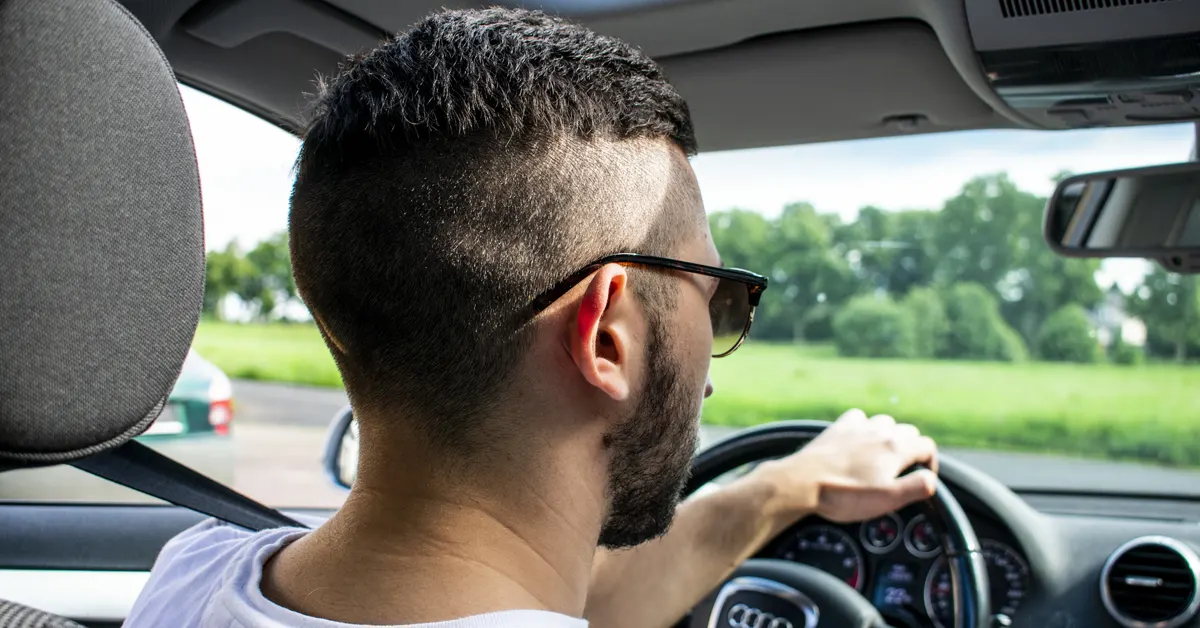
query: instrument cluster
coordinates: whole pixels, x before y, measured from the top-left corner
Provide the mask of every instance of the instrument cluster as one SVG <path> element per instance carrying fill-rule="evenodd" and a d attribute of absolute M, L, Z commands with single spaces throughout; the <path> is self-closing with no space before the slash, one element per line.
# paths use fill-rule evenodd
<path fill-rule="evenodd" d="M 839 524 L 812 517 L 799 522 L 766 547 L 759 556 L 789 560 L 815 567 L 837 577 L 868 598 L 892 625 L 916 628 L 953 628 L 953 597 L 940 532 L 925 514 L 914 508 L 856 524 Z M 988 567 L 993 614 L 1002 614 L 1014 619 L 1031 584 L 1028 563 L 1012 544 L 994 538 L 1004 535 L 977 528 Z"/>

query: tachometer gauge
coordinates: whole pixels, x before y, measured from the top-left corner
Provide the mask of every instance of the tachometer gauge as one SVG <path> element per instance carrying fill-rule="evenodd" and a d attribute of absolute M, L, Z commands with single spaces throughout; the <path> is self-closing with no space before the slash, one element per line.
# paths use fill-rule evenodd
<path fill-rule="evenodd" d="M 903 522 L 896 513 L 891 513 L 863 523 L 860 529 L 860 539 L 865 548 L 869 551 L 881 554 L 889 552 L 900 543 L 903 530 Z"/>
<path fill-rule="evenodd" d="M 838 528 L 826 525 L 815 525 L 803 528 L 781 546 L 777 553 L 778 557 L 815 567 L 842 580 L 860 592 L 863 584 L 863 557 L 850 535 Z"/>
<path fill-rule="evenodd" d="M 906 547 L 912 555 L 921 558 L 927 558 L 937 555 L 942 549 L 941 535 L 933 524 L 925 515 L 921 514 L 914 517 L 905 528 L 904 540 Z"/>
<path fill-rule="evenodd" d="M 992 612 L 1007 615 L 1012 619 L 1029 589 L 1029 566 L 1011 547 L 997 541 L 983 540 L 981 544 L 988 571 Z M 953 596 L 945 556 L 937 560 L 927 577 L 924 597 L 927 612 L 938 628 L 951 628 L 953 624 Z"/>

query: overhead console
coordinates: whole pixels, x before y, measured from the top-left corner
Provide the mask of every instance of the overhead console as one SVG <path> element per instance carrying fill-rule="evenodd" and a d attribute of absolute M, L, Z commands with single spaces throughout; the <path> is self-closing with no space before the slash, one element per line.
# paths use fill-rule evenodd
<path fill-rule="evenodd" d="M 1058 129 L 1200 120 L 1200 3 L 1193 0 L 965 0 L 968 23 L 976 54 L 993 89 L 1009 105 L 1037 125 Z"/>

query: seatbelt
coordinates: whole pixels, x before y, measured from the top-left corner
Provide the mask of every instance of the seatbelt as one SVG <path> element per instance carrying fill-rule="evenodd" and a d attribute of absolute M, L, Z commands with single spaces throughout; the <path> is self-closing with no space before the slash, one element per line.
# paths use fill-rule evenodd
<path fill-rule="evenodd" d="M 253 531 L 282 527 L 308 527 L 276 510 L 255 501 L 135 440 L 131 440 L 120 446 L 70 463 L 75 467 L 94 475 L 171 503 Z"/>

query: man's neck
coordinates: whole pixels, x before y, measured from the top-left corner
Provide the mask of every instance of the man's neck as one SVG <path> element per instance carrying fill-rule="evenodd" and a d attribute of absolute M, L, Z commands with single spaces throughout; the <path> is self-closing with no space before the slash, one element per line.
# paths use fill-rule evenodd
<path fill-rule="evenodd" d="M 342 509 L 323 526 L 279 552 L 264 571 L 262 590 L 270 600 L 300 613 L 348 623 L 401 624 L 438 621 L 509 609 L 547 610 L 578 617 L 583 613 L 601 515 L 584 487 L 568 485 L 583 480 L 576 474 L 543 471 L 536 476 L 555 479 L 556 486 L 505 486 L 504 478 L 494 478 L 484 490 L 473 490 L 459 479 L 448 487 L 446 477 L 413 477 L 413 468 L 437 468 L 411 462 L 397 476 L 381 472 L 360 477 Z"/>

